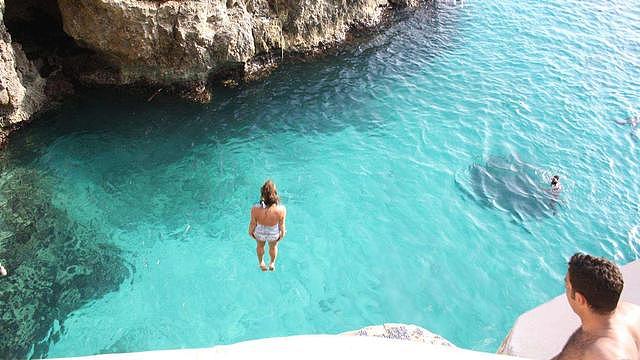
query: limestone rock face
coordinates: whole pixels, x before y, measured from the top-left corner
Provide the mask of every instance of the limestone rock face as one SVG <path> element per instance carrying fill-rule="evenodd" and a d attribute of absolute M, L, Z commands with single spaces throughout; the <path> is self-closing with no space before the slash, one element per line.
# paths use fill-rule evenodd
<path fill-rule="evenodd" d="M 395 6 L 410 6 L 418 4 L 416 0 L 167 0 L 58 0 L 65 31 L 82 46 L 87 47 L 101 54 L 118 69 L 117 82 L 124 84 L 142 80 L 158 84 L 206 80 L 210 74 L 229 68 L 243 67 L 256 57 L 261 55 L 305 52 L 342 41 L 350 29 L 375 25 L 380 21 L 383 10 Z"/>
<path fill-rule="evenodd" d="M 13 42 L 4 24 L 3 15 L 5 8 L 4 0 L 0 0 L 0 143 L 2 143 L 11 127 L 18 123 L 26 120 L 44 106 L 46 99 L 44 91 L 46 82 L 38 73 L 37 69 L 26 57 L 20 45 Z"/>
<path fill-rule="evenodd" d="M 386 10 L 417 5 L 420 0 L 46 0 L 14 0 L 5 14 L 5 0 L 0 0 L 0 145 L 10 130 L 47 106 L 73 92 L 72 81 L 88 85 L 124 85 L 140 82 L 164 88 L 168 85 L 180 95 L 194 101 L 207 102 L 211 97 L 205 83 L 215 74 L 231 74 L 231 83 L 241 77 L 248 80 L 257 78 L 277 67 L 280 59 L 288 54 L 302 55 L 329 47 L 344 41 L 350 31 L 364 29 L 380 22 Z M 64 28 L 64 37 L 52 37 L 61 43 L 42 51 L 21 37 L 30 32 L 31 39 L 46 43 L 48 38 L 39 32 L 44 25 L 31 15 L 34 9 L 49 17 L 49 21 Z M 6 22 L 10 25 L 11 31 L 18 30 L 14 37 L 7 31 Z M 29 59 L 16 39 L 25 45 Z M 60 28 L 51 31 L 63 34 Z M 16 25 L 19 19 L 25 24 Z"/>

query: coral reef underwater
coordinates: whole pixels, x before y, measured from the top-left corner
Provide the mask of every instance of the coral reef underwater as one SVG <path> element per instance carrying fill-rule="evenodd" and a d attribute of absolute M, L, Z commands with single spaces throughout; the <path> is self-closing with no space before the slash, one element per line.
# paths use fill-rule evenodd
<path fill-rule="evenodd" d="M 0 182 L 0 260 L 10 274 L 0 279 L 0 358 L 5 359 L 32 357 L 45 357 L 49 346 L 64 329 L 64 320 L 70 313 L 91 301 L 117 289 L 129 275 L 129 270 L 123 259 L 121 250 L 107 243 L 105 238 L 94 230 L 70 219 L 64 211 L 54 206 L 47 177 L 27 168 L 19 168 L 9 173 L 3 172 Z"/>

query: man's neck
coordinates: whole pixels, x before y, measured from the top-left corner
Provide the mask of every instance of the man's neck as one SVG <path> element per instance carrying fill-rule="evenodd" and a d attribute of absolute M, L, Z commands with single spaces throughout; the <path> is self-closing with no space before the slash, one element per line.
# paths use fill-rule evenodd
<path fill-rule="evenodd" d="M 612 328 L 612 324 L 616 313 L 616 309 L 614 311 L 608 314 L 604 315 L 598 314 L 591 311 L 587 313 L 580 316 L 582 323 L 581 327 L 583 331 L 592 334 L 596 334 L 605 330 Z"/>

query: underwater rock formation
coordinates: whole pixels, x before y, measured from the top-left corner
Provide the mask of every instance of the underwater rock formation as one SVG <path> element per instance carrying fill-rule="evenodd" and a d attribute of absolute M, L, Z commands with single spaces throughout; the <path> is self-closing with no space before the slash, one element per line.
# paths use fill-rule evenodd
<path fill-rule="evenodd" d="M 465 173 L 456 175 L 456 184 L 463 193 L 483 206 L 494 208 L 510 213 L 516 220 L 523 220 L 528 218 L 539 219 L 551 216 L 558 200 L 549 193 L 549 186 L 540 170 L 513 157 L 502 157 L 495 156 L 487 158 L 483 163 L 475 163 L 469 167 Z"/>
<path fill-rule="evenodd" d="M 42 109 L 46 102 L 45 89 L 46 82 L 39 74 L 33 63 L 28 60 L 20 44 L 13 42 L 4 24 L 5 0 L 0 0 L 0 144 L 2 144 L 10 131 L 16 124 L 27 120 L 35 113 Z"/>
<path fill-rule="evenodd" d="M 53 324 L 64 324 L 64 319 L 72 312 L 90 301 L 116 290 L 128 276 L 129 272 L 122 259 L 120 249 L 101 241 L 99 234 L 69 219 L 65 212 L 55 207 L 48 193 L 42 188 L 44 179 L 31 170 L 20 169 L 11 174 L 4 174 L 0 186 L 0 260 L 7 269 L 10 275 L 0 278 L 0 359 L 24 358 L 30 354 L 37 357 L 46 356 L 49 344 L 58 334 L 51 331 Z"/>

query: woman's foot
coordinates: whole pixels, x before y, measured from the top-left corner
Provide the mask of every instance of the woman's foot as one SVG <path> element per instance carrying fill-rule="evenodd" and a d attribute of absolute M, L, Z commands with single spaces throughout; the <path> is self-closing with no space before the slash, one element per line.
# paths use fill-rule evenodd
<path fill-rule="evenodd" d="M 260 268 L 263 272 L 267 271 L 267 267 L 264 262 L 263 262 L 259 264 Z"/>
<path fill-rule="evenodd" d="M 269 266 L 269 270 L 271 271 L 275 271 L 275 263 L 270 263 Z"/>

